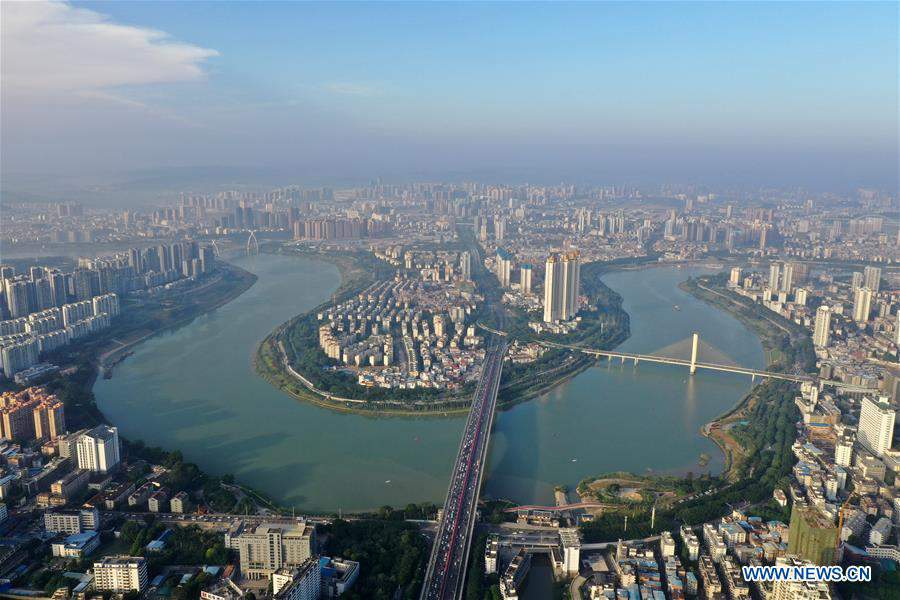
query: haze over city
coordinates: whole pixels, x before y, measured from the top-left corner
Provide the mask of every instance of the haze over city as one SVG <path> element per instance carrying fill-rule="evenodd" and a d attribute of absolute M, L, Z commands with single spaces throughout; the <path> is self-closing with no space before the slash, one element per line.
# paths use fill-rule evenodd
<path fill-rule="evenodd" d="M 17 600 L 877 600 L 900 597 L 900 208 L 898 201 L 898 10 L 896 2 L 84 2 L 0 0 L 0 596 Z"/>
<path fill-rule="evenodd" d="M 896 3 L 521 3 L 403 3 L 369 4 L 140 2 L 6 3 L 2 11 L 3 189 L 26 193 L 68 180 L 94 184 L 145 179 L 160 172 L 186 178 L 183 167 L 208 167 L 199 173 L 230 174 L 232 179 L 291 183 L 297 175 L 327 182 L 371 180 L 376 177 L 505 179 L 536 182 L 713 182 L 718 184 L 803 186 L 818 189 L 897 184 L 898 24 Z"/>

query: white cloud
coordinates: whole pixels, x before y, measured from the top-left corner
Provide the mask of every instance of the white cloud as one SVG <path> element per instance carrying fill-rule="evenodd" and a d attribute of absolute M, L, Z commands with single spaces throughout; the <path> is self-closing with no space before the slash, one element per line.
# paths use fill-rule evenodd
<path fill-rule="evenodd" d="M 0 3 L 1 20 L 3 90 L 5 94 L 40 95 L 69 92 L 83 94 L 125 86 L 194 81 L 205 79 L 204 61 L 219 54 L 214 50 L 172 40 L 168 34 L 150 29 L 113 23 L 106 15 L 60 2 L 4 2 Z"/>

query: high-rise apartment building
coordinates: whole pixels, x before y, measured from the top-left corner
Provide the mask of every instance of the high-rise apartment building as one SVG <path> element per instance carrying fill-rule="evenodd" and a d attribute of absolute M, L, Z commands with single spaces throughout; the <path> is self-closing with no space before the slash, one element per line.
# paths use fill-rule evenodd
<path fill-rule="evenodd" d="M 120 461 L 119 441 L 117 428 L 104 425 L 100 425 L 86 432 L 77 439 L 77 455 L 78 467 L 89 471 L 105 473 L 114 469 Z"/>
<path fill-rule="evenodd" d="M 773 262 L 770 266 L 769 276 L 768 280 L 769 286 L 768 286 L 773 292 L 777 292 L 780 288 L 780 265 Z"/>
<path fill-rule="evenodd" d="M 880 291 L 881 267 L 868 266 L 864 268 L 863 279 L 863 286 L 871 290 L 873 294 L 876 294 Z"/>
<path fill-rule="evenodd" d="M 467 281 L 471 280 L 471 254 L 467 251 L 463 251 L 460 255 L 460 272 L 463 279 Z"/>
<path fill-rule="evenodd" d="M 831 600 L 831 595 L 828 583 L 824 581 L 798 581 L 784 580 L 773 582 L 771 595 L 766 597 L 770 600 Z M 813 567 L 814 563 L 802 560 L 794 556 L 778 556 L 775 562 L 776 567 L 796 568 Z"/>
<path fill-rule="evenodd" d="M 823 348 L 828 346 L 830 342 L 830 327 L 832 310 L 828 306 L 822 305 L 817 309 L 816 314 L 813 342 L 815 346 Z"/>
<path fill-rule="evenodd" d="M 790 293 L 794 280 L 794 263 L 785 262 L 782 267 L 780 285 L 779 290 L 785 292 Z"/>
<path fill-rule="evenodd" d="M 19 392 L 6 392 L 0 395 L 0 434 L 4 439 L 27 440 L 35 439 L 54 440 L 65 432 L 64 404 L 54 395 L 49 393 L 43 387 L 33 387 Z"/>
<path fill-rule="evenodd" d="M 533 272 L 531 264 L 522 264 L 520 267 L 520 287 L 523 294 L 530 295 L 532 292 L 532 278 Z"/>
<path fill-rule="evenodd" d="M 577 313 L 579 308 L 578 299 L 580 292 L 580 268 L 578 252 L 570 252 L 561 256 L 551 255 L 547 260 L 545 274 L 544 322 L 551 322 L 572 319 Z"/>
<path fill-rule="evenodd" d="M 872 291 L 866 287 L 856 289 L 854 294 L 853 317 L 857 323 L 862 324 L 868 322 L 871 311 Z"/>
<path fill-rule="evenodd" d="M 570 252 L 565 255 L 562 260 L 563 272 L 563 302 L 564 310 L 562 320 L 567 320 L 573 318 L 577 314 L 579 307 L 580 281 L 580 264 L 578 252 Z"/>
<path fill-rule="evenodd" d="M 501 287 L 506 288 L 510 288 L 512 264 L 512 256 L 509 252 L 502 248 L 497 248 L 496 265 L 496 274 Z"/>
<path fill-rule="evenodd" d="M 877 456 L 881 456 L 891 447 L 896 416 L 896 408 L 887 402 L 887 398 L 874 399 L 866 396 L 862 401 L 857 436 L 857 441 L 863 446 Z"/>
<path fill-rule="evenodd" d="M 561 316 L 562 293 L 561 292 L 561 266 L 556 256 L 552 254 L 547 260 L 545 266 L 544 295 L 544 310 L 543 321 L 549 323 L 560 320 Z"/>

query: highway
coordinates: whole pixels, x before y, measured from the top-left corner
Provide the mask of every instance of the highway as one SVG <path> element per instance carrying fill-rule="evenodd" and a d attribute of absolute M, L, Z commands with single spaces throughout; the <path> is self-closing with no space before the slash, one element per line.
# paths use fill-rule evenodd
<path fill-rule="evenodd" d="M 505 339 L 497 337 L 487 351 L 480 379 L 475 392 L 452 473 L 442 517 L 431 553 L 421 594 L 421 600 L 446 600 L 462 598 L 463 586 L 488 445 L 505 354 L 507 346 Z"/>

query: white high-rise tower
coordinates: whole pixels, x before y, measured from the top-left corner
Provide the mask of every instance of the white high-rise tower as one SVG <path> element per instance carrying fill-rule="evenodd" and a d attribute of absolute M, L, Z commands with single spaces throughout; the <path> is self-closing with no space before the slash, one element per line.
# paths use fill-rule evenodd
<path fill-rule="evenodd" d="M 829 306 L 821 305 L 816 312 L 815 326 L 813 338 L 813 342 L 815 346 L 824 348 L 828 346 L 830 342 L 830 332 L 831 310 Z"/>

